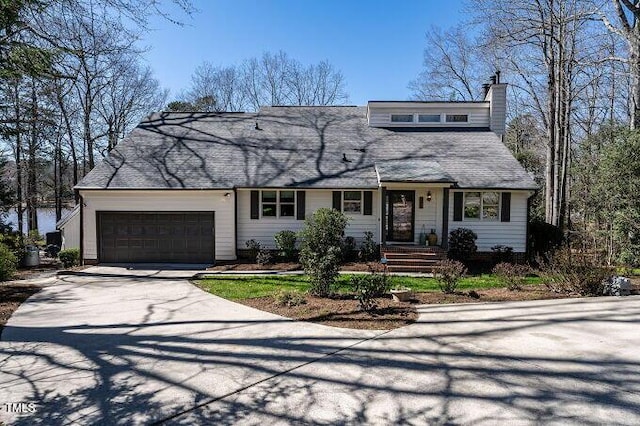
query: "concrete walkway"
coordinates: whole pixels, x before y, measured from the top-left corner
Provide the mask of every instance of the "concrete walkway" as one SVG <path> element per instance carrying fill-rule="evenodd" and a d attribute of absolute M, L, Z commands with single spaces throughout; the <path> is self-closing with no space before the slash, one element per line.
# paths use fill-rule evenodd
<path fill-rule="evenodd" d="M 64 277 L 25 302 L 5 327 L 0 344 L 0 419 L 12 424 L 146 424 L 162 420 L 168 424 L 407 423 L 411 424 L 482 423 L 535 424 L 553 422 L 567 424 L 639 424 L 640 416 L 640 297 L 604 298 L 420 307 L 420 322 L 391 332 L 348 330 L 292 321 L 206 294 L 187 282 L 188 271 L 136 271 L 114 268 L 91 268 L 82 274 Z M 8 414 L 5 403 L 35 402 L 36 413 Z"/>

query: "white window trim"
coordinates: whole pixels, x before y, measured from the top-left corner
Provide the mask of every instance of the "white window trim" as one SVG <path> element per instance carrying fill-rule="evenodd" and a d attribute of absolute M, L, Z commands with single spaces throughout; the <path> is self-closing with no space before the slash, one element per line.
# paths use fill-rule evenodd
<path fill-rule="evenodd" d="M 260 194 L 259 198 L 260 202 L 260 219 L 296 219 L 297 205 L 297 191 L 285 189 L 286 190 L 260 190 Z M 281 216 L 281 206 L 280 195 L 281 191 L 292 191 L 294 194 L 294 199 L 293 203 L 294 209 L 294 214 L 291 216 Z M 262 197 L 264 191 L 269 192 L 276 191 L 276 203 L 268 202 L 265 204 L 275 204 L 276 208 L 276 216 L 264 216 L 263 213 L 263 195 Z M 291 203 L 285 203 L 285 205 L 291 205 Z"/>
<path fill-rule="evenodd" d="M 462 216 L 462 222 L 501 222 L 502 202 L 502 191 L 486 191 L 478 190 L 476 191 L 463 191 Z M 483 193 L 493 192 L 498 194 L 497 214 L 496 219 L 484 219 L 482 214 L 484 202 L 483 201 Z M 479 218 L 467 218 L 465 214 L 465 209 L 467 193 L 479 193 L 480 195 Z"/>
<path fill-rule="evenodd" d="M 341 211 L 346 214 L 353 215 L 363 215 L 364 207 L 364 191 L 352 190 L 344 190 L 342 191 L 341 192 Z M 348 212 L 344 210 L 345 196 L 345 192 L 360 192 L 360 211 L 358 212 Z"/>

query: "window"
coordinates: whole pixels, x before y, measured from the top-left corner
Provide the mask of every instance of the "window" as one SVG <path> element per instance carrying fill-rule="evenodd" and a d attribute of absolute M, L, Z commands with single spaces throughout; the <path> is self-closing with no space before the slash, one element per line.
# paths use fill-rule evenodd
<path fill-rule="evenodd" d="M 497 221 L 499 213 L 499 203 L 500 198 L 498 192 L 483 192 L 482 195 L 482 220 L 489 221 Z"/>
<path fill-rule="evenodd" d="M 418 122 L 425 123 L 438 123 L 442 120 L 439 114 L 421 114 L 419 115 L 418 116 Z"/>
<path fill-rule="evenodd" d="M 262 191 L 262 217 L 277 217 L 277 191 Z"/>
<path fill-rule="evenodd" d="M 398 123 L 412 123 L 414 118 L 412 114 L 392 114 L 391 117 L 391 122 Z"/>
<path fill-rule="evenodd" d="M 464 219 L 476 220 L 480 218 L 480 202 L 481 204 L 480 192 L 467 192 L 464 196 Z"/>
<path fill-rule="evenodd" d="M 447 114 L 446 117 L 446 122 L 451 123 L 464 123 L 468 122 L 468 115 L 452 114 Z"/>
<path fill-rule="evenodd" d="M 500 203 L 500 194 L 497 192 L 464 192 L 464 220 L 471 220 L 496 221 L 499 219 Z"/>
<path fill-rule="evenodd" d="M 343 196 L 343 212 L 348 213 L 361 213 L 362 201 L 362 191 L 344 191 Z"/>
<path fill-rule="evenodd" d="M 295 191 L 274 191 L 261 191 L 262 211 L 262 217 L 295 217 Z"/>
<path fill-rule="evenodd" d="M 293 217 L 295 214 L 295 191 L 279 191 L 280 203 L 280 217 Z"/>

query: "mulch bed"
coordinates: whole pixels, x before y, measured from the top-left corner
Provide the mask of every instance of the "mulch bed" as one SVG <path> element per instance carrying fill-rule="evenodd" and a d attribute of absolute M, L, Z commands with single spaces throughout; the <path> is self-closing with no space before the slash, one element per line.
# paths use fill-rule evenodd
<path fill-rule="evenodd" d="M 261 270 L 278 271 L 284 271 L 288 272 L 295 271 L 302 271 L 302 266 L 297 262 L 282 262 L 265 265 L 260 265 L 248 260 L 238 260 L 236 261 L 218 261 L 215 266 L 206 269 L 209 271 L 248 271 L 248 272 Z M 351 262 L 341 265 L 341 271 L 368 272 L 371 268 L 380 271 L 380 262 Z"/>
<path fill-rule="evenodd" d="M 417 319 L 417 313 L 413 305 L 408 303 L 396 303 L 390 298 L 378 298 L 378 308 L 371 313 L 364 312 L 360 309 L 358 301 L 351 298 L 321 298 L 305 295 L 306 304 L 290 307 L 280 306 L 272 296 L 240 300 L 239 302 L 252 307 L 293 319 L 312 322 L 337 327 L 359 329 L 373 329 L 382 330 L 398 328 L 411 323 Z"/>
<path fill-rule="evenodd" d="M 307 321 L 342 328 L 386 330 L 401 327 L 416 321 L 418 317 L 415 305 L 426 304 L 473 303 L 484 302 L 538 300 L 566 298 L 571 296 L 551 292 L 543 286 L 526 286 L 518 291 L 511 291 L 505 288 L 496 288 L 471 291 L 458 292 L 454 294 L 445 294 L 441 292 L 425 292 L 415 293 L 415 298 L 410 302 L 395 302 L 389 297 L 377 299 L 378 309 L 371 313 L 364 312 L 360 309 L 358 301 L 348 296 L 337 298 L 321 298 L 305 295 L 306 304 L 290 307 L 282 306 L 278 304 L 275 297 L 271 296 L 240 300 L 238 302 L 258 309 L 301 321 Z"/>
<path fill-rule="evenodd" d="M 9 283 L 5 284 L 0 284 L 0 335 L 1 337 L 3 327 L 11 316 L 24 301 L 32 295 L 40 291 L 41 287 L 34 285 L 22 284 Z"/>

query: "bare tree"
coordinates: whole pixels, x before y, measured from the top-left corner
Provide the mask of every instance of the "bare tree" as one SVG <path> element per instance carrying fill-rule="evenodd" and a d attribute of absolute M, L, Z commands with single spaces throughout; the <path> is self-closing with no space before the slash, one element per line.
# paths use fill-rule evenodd
<path fill-rule="evenodd" d="M 206 61 L 196 68 L 192 76 L 191 86 L 180 100 L 171 103 L 171 110 L 184 110 L 192 108 L 201 111 L 229 111 L 258 110 L 261 106 L 284 105 L 331 105 L 344 103 L 348 99 L 343 75 L 325 60 L 317 64 L 305 65 L 288 57 L 283 51 L 274 54 L 266 53 L 259 58 L 251 58 L 238 65 L 216 67 Z"/>
<path fill-rule="evenodd" d="M 490 66 L 487 55 L 494 53 L 487 49 L 482 49 L 477 41 L 472 38 L 466 28 L 462 26 L 444 30 L 434 26 L 426 33 L 426 47 L 424 51 L 424 68 L 418 77 L 410 83 L 409 87 L 412 91 L 412 98 L 416 100 L 479 100 L 483 96 L 481 85 L 496 68 Z"/>
<path fill-rule="evenodd" d="M 639 22 L 640 18 L 640 0 L 610 0 L 617 20 L 610 19 L 606 9 L 601 11 L 600 15 L 606 27 L 613 33 L 621 37 L 625 42 L 627 46 L 627 50 L 626 55 L 611 55 L 610 60 L 625 62 L 628 66 L 629 81 L 628 85 L 630 109 L 631 110 L 630 125 L 632 129 L 640 128 L 640 26 Z"/>

